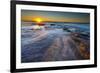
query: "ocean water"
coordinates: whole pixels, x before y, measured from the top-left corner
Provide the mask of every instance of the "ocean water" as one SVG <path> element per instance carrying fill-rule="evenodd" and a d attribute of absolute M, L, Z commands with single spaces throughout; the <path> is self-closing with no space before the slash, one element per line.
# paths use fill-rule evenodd
<path fill-rule="evenodd" d="M 43 29 L 37 30 L 35 29 L 34 31 L 33 26 L 36 24 L 34 23 L 26 23 L 24 22 L 23 26 L 21 28 L 21 61 L 22 63 L 33 62 L 37 62 L 52 61 L 56 61 L 71 60 L 79 60 L 84 58 L 77 56 L 75 52 L 74 51 L 77 51 L 77 55 L 79 53 L 75 47 L 74 48 L 74 50 L 70 47 L 73 47 L 75 44 L 71 43 L 71 42 L 73 41 L 68 42 L 70 41 L 67 42 L 68 43 L 70 43 L 70 44 L 67 46 L 63 45 L 66 44 L 66 43 L 63 39 L 67 40 L 65 41 L 70 40 L 71 40 L 70 36 L 68 35 L 73 32 L 77 32 L 83 34 L 84 32 L 85 36 L 83 35 L 79 37 L 84 38 L 82 39 L 87 40 L 87 37 L 89 41 L 90 35 L 89 37 L 90 33 L 90 26 L 89 24 L 73 23 L 45 23 L 45 26 L 48 26 L 46 27 L 50 29 L 41 30 Z M 56 43 L 54 43 L 56 40 L 58 41 L 57 44 L 58 42 L 60 46 L 61 44 L 60 49 L 61 50 L 53 50 L 56 48 L 54 47 L 55 48 L 51 50 L 54 51 L 52 52 L 59 51 L 59 53 L 56 54 L 57 53 L 52 54 L 52 56 L 52 58 L 49 51 L 48 53 L 48 51 L 53 44 L 53 43 L 56 44 Z M 63 52 L 65 52 L 67 47 L 70 49 L 66 51 L 69 53 L 65 53 L 65 55 Z M 68 30 L 64 30 L 62 29 L 67 28 Z M 60 52 L 62 50 L 63 48 L 63 50 L 62 54 Z M 61 56 L 64 54 L 65 56 L 66 57 Z M 71 31 L 69 33 L 68 29 L 69 30 Z M 88 48 L 87 51 L 90 51 Z M 54 57 L 53 57 L 54 55 L 56 56 Z M 25 23 L 25 27 L 24 25 Z M 62 44 L 61 42 L 62 40 Z M 54 25 L 51 25 L 52 24 Z M 58 55 L 60 56 L 57 56 Z M 73 46 L 72 45 L 73 44 Z"/>

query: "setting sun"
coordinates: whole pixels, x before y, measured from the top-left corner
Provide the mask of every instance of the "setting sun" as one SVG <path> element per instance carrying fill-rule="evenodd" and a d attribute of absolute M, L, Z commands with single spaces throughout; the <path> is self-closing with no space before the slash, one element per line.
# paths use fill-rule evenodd
<path fill-rule="evenodd" d="M 37 18 L 34 20 L 38 23 L 42 22 L 42 19 L 41 18 Z"/>

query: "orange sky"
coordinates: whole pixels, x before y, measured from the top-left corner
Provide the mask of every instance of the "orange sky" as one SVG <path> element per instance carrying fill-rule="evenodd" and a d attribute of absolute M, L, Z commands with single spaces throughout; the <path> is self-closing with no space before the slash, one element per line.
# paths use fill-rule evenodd
<path fill-rule="evenodd" d="M 89 23 L 90 22 L 89 19 L 90 21 L 89 14 L 87 13 L 79 13 L 65 12 L 56 12 L 44 11 L 40 11 L 26 10 L 22 10 L 21 20 L 24 21 L 33 21 L 33 22 L 38 18 L 39 18 L 44 22 L 48 22 L 46 21 L 51 22 L 74 22 L 85 23 Z"/>

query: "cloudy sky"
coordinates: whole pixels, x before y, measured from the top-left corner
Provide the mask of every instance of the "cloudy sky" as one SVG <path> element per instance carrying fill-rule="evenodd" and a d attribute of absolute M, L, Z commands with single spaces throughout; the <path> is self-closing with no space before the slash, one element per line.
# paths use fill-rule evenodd
<path fill-rule="evenodd" d="M 62 12 L 48 11 L 43 11 L 29 10 L 21 10 L 21 20 L 24 21 L 33 21 L 33 22 L 38 18 L 42 20 L 40 21 L 47 22 L 74 22 L 85 23 L 89 23 L 90 21 L 90 14 L 88 13 L 82 13 L 68 12 Z"/>

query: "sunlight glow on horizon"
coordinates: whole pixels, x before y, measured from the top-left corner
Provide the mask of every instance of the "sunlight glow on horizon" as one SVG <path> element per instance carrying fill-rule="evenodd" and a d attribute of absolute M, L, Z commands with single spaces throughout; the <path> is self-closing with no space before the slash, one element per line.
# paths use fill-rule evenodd
<path fill-rule="evenodd" d="M 43 21 L 42 18 L 35 18 L 35 20 L 37 23 L 41 23 Z"/>
<path fill-rule="evenodd" d="M 89 23 L 90 21 L 90 14 L 88 13 L 81 13 L 67 12 L 60 12 L 46 11 L 42 11 L 28 10 L 22 10 L 21 15 L 21 21 L 30 21 L 38 23 L 47 22 L 71 22 L 84 23 Z"/>

